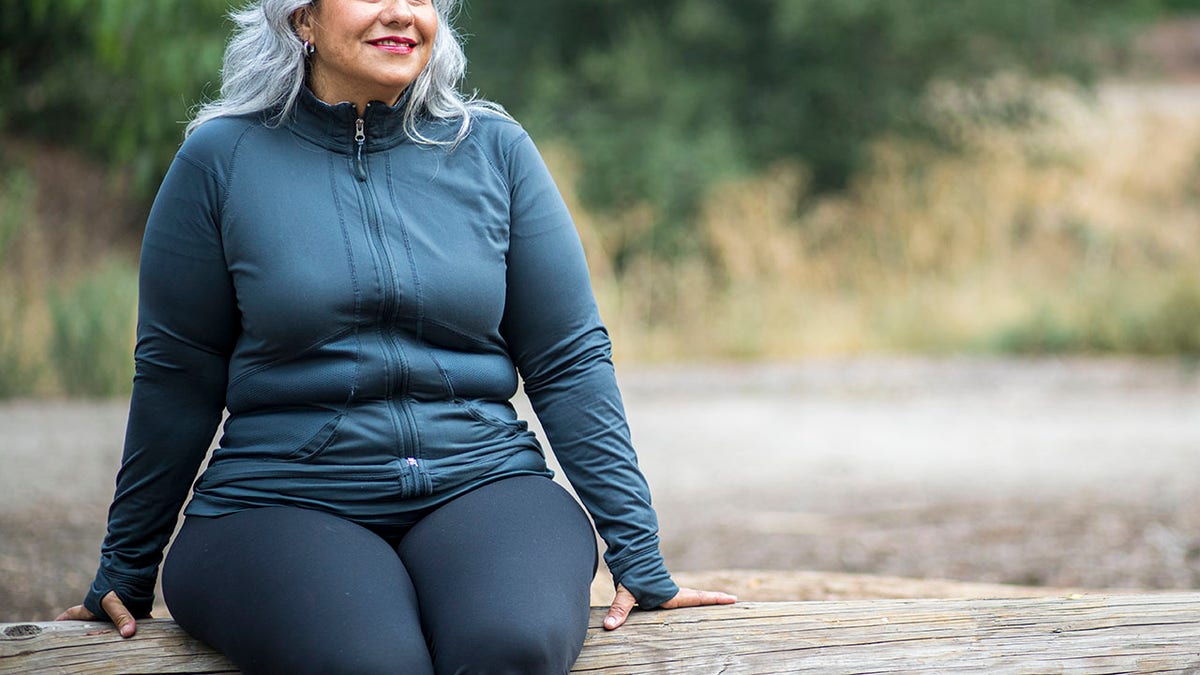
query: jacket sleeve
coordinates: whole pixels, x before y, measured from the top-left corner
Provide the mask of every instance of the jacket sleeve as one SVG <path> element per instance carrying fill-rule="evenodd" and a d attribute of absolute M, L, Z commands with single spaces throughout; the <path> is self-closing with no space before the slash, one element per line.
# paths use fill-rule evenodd
<path fill-rule="evenodd" d="M 507 152 L 508 179 L 511 192 L 510 237 L 507 265 L 507 296 L 502 332 L 526 390 L 557 459 L 606 543 L 605 560 L 616 582 L 625 584 L 643 608 L 657 607 L 679 592 L 667 571 L 659 549 L 658 526 L 646 481 L 637 464 L 612 363 L 610 339 L 598 313 L 580 240 L 568 211 L 538 151 L 525 134 Z"/>
<path fill-rule="evenodd" d="M 153 204 L 143 242 L 139 273 L 139 301 L 134 383 L 123 452 L 98 571 L 83 603 L 92 613 L 105 618 L 99 599 L 113 589 L 136 618 L 148 615 L 152 606 L 158 566 L 178 518 L 179 511 L 222 417 L 228 359 L 239 330 L 234 292 L 226 266 L 217 223 L 222 190 L 212 170 L 180 153 L 174 160 Z"/>

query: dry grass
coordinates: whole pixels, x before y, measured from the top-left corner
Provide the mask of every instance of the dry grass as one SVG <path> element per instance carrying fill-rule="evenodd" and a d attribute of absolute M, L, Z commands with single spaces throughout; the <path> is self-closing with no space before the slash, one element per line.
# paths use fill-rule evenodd
<path fill-rule="evenodd" d="M 669 261 L 644 253 L 615 279 L 605 243 L 643 226 L 653 216 L 645 209 L 626 222 L 598 224 L 575 204 L 602 303 L 625 359 L 772 358 L 871 351 L 1125 351 L 1141 353 L 1200 353 L 1200 170 L 1200 87 L 1109 85 L 1092 104 L 1048 91 L 1053 119 L 1030 131 L 966 130 L 969 153 L 953 157 L 889 140 L 876 145 L 874 169 L 837 197 L 810 197 L 801 168 L 783 165 L 755 177 L 720 185 L 709 194 L 694 229 L 708 255 Z M 571 162 L 556 152 L 550 157 L 562 185 L 572 184 Z"/>

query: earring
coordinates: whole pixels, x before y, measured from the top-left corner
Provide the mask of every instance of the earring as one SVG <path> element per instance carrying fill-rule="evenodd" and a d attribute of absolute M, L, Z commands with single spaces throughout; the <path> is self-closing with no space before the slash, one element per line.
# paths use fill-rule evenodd
<path fill-rule="evenodd" d="M 316 47 L 309 40 L 304 40 L 302 49 L 305 56 L 309 56 L 313 55 L 316 51 Z"/>

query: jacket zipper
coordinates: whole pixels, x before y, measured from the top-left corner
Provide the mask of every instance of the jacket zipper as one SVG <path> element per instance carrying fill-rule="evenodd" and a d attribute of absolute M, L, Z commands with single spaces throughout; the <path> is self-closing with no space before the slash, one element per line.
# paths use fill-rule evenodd
<path fill-rule="evenodd" d="M 354 168 L 367 212 L 368 228 L 377 241 L 372 243 L 384 268 L 383 305 L 382 320 L 399 310 L 399 300 L 391 289 L 395 277 L 394 266 L 387 248 L 378 211 L 378 203 L 368 179 L 363 153 L 365 142 L 365 120 L 360 116 L 355 122 L 355 153 Z M 425 482 L 419 474 L 419 461 L 416 456 L 416 448 L 409 445 L 416 439 L 415 427 L 408 409 L 407 397 L 408 379 L 405 372 L 407 368 L 402 348 L 385 324 L 379 328 L 395 353 L 399 379 L 400 422 L 404 430 L 400 440 L 405 461 L 404 466 L 414 493 L 419 493 Z M 392 384 L 393 378 L 389 372 L 388 383 L 389 398 L 395 391 Z"/>
<path fill-rule="evenodd" d="M 362 154 L 365 142 L 365 122 L 363 118 L 359 117 L 355 123 L 355 134 L 354 139 L 357 147 L 356 152 L 355 166 L 357 178 L 361 182 L 365 182 L 367 178 Z"/>

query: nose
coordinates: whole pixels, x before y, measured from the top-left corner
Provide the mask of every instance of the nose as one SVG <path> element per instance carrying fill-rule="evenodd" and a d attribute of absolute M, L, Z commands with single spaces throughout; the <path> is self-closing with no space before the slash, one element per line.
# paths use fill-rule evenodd
<path fill-rule="evenodd" d="M 404 26 L 411 25 L 414 21 L 414 14 L 409 0 L 391 0 L 385 2 L 386 6 L 381 13 L 379 19 L 386 24 L 398 24 Z"/>

